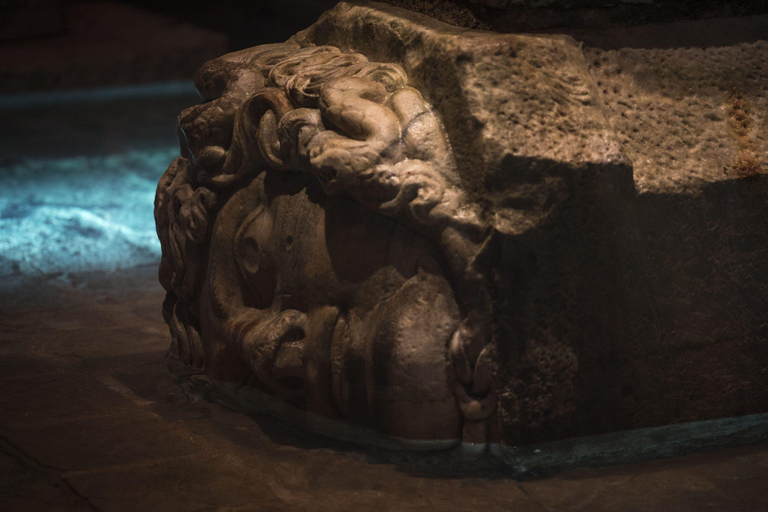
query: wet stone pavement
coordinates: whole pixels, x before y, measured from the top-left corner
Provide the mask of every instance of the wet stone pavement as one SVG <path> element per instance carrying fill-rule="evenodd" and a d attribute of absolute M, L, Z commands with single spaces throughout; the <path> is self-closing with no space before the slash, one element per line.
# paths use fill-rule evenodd
<path fill-rule="evenodd" d="M 653 461 L 635 465 L 577 469 L 537 479 L 516 480 L 502 470 L 471 471 L 418 462 L 418 457 L 405 459 L 305 433 L 268 417 L 250 417 L 188 394 L 167 370 L 164 359 L 170 337 L 159 313 L 163 293 L 156 281 L 154 265 L 108 273 L 98 272 L 40 277 L 4 276 L 0 282 L 0 510 L 219 511 L 319 510 L 568 511 L 699 511 L 703 510 L 768 511 L 768 444 Z"/>

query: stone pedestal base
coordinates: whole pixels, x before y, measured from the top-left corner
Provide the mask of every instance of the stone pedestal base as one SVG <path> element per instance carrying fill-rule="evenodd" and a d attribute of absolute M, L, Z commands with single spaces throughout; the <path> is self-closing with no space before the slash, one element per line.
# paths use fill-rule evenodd
<path fill-rule="evenodd" d="M 764 123 L 764 90 L 743 83 L 717 89 L 720 78 L 702 55 L 700 73 L 708 85 L 695 96 L 656 89 L 648 63 L 632 53 L 594 54 L 566 36 L 505 35 L 450 27 L 425 16 L 381 4 L 342 2 L 288 42 L 247 49 L 208 62 L 195 79 L 204 103 L 181 112 L 179 123 L 182 153 L 159 183 L 155 213 L 164 254 L 159 277 L 168 294 L 163 310 L 173 336 L 172 352 L 191 370 L 215 381 L 222 390 L 251 388 L 315 417 L 357 426 L 417 446 L 521 444 L 767 411 L 768 288 L 766 216 L 765 139 L 754 127 Z M 741 158 L 723 172 L 716 158 L 733 153 Z M 766 63 L 756 61 L 751 77 L 764 75 Z M 667 121 L 647 129 L 649 118 Z M 680 155 L 694 155 L 681 167 Z"/>

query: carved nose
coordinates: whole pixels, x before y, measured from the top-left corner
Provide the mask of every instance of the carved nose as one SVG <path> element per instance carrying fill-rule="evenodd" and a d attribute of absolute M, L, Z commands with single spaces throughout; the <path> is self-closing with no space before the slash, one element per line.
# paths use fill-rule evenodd
<path fill-rule="evenodd" d="M 305 388 L 304 348 L 307 330 L 307 315 L 300 311 L 290 309 L 275 313 L 270 313 L 259 318 L 256 325 L 246 331 L 243 341 L 243 349 L 258 379 L 265 383 L 279 397 L 290 402 L 297 402 L 304 396 Z"/>
<path fill-rule="evenodd" d="M 274 376 L 276 385 L 285 390 L 291 392 L 303 392 L 305 383 L 304 370 L 304 343 L 306 336 L 306 331 L 302 326 L 296 325 L 291 325 L 284 333 L 278 342 L 278 348 L 272 366 L 272 372 Z M 302 313 L 302 320 L 306 322 L 306 316 Z"/>

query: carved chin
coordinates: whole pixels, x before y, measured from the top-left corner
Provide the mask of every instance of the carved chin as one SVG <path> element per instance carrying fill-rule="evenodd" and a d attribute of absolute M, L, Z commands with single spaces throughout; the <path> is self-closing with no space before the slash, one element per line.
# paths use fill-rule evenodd
<path fill-rule="evenodd" d="M 331 350 L 332 397 L 335 405 L 345 418 L 360 424 L 374 426 L 389 435 L 405 439 L 424 440 L 453 440 L 461 437 L 461 419 L 452 390 L 453 382 L 447 357 L 446 344 L 458 322 L 450 293 L 445 298 L 440 296 L 444 282 L 439 277 L 421 275 L 410 280 L 395 294 L 361 320 L 353 313 L 340 317 L 333 335 Z"/>
<path fill-rule="evenodd" d="M 361 425 L 374 426 L 386 434 L 404 439 L 425 440 L 454 440 L 460 437 L 461 419 L 452 390 L 454 385 L 447 356 L 447 342 L 459 323 L 449 294 L 445 298 L 435 294 L 445 291 L 440 277 L 421 275 L 410 280 L 395 294 L 361 319 L 354 311 L 341 312 L 337 307 L 319 307 L 307 314 L 297 310 L 271 311 L 252 310 L 235 323 L 229 336 L 241 348 L 243 360 L 253 373 L 253 377 L 276 396 L 299 407 L 328 416 L 336 416 Z"/>

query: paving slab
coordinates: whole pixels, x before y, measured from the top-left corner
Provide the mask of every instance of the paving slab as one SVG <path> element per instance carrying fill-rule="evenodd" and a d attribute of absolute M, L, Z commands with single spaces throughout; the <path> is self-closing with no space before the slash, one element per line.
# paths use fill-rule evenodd
<path fill-rule="evenodd" d="M 86 323 L 67 343 L 72 359 L 32 349 L 0 356 L 0 407 L 0 510 L 91 510 L 114 511 L 151 510 L 351 510 L 510 510 L 521 511 L 622 510 L 724 510 L 761 511 L 768 507 L 764 486 L 768 481 L 768 445 L 759 445 L 625 466 L 572 470 L 547 477 L 519 482 L 503 470 L 475 472 L 420 462 L 416 459 L 363 448 L 311 434 L 264 416 L 248 416 L 195 396 L 167 371 L 159 340 L 144 342 L 139 334 L 163 321 L 150 315 L 161 303 L 153 267 L 142 267 L 115 274 L 78 275 L 78 285 L 67 290 L 57 281 L 32 280 L 17 290 L 11 308 L 0 309 L 0 325 L 13 325 L 14 329 L 0 331 L 0 345 L 20 343 L 24 336 L 41 340 L 58 335 L 50 322 L 32 321 L 41 314 L 66 317 Z M 131 332 L 144 351 L 94 350 L 111 324 L 120 333 L 127 313 L 134 315 L 135 329 L 115 337 L 128 344 Z M 107 324 L 89 333 L 88 318 L 92 311 L 94 298 L 113 297 L 93 319 Z M 23 294 L 36 296 L 33 307 Z M 3 293 L 10 293 L 7 279 Z"/>

